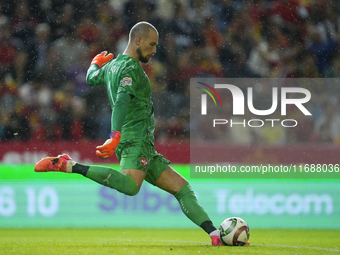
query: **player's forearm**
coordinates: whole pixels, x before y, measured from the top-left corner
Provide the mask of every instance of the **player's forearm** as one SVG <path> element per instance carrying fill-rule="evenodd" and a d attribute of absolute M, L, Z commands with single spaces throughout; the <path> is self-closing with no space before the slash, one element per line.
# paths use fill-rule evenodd
<path fill-rule="evenodd" d="M 111 125 L 111 130 L 113 131 L 117 131 L 121 132 L 127 113 L 129 104 L 131 99 L 131 97 L 128 93 L 122 92 L 118 93 L 114 108 L 112 112 Z"/>
<path fill-rule="evenodd" d="M 99 70 L 100 72 L 98 65 L 94 65 L 96 64 L 90 66 L 87 72 L 86 79 L 87 84 L 91 86 L 99 85 L 98 84 L 99 79 L 100 81 L 100 77 Z"/>

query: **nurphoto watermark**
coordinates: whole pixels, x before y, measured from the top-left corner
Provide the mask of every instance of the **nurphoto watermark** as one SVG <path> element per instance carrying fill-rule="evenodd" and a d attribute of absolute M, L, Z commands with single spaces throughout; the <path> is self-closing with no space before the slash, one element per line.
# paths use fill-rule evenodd
<path fill-rule="evenodd" d="M 198 166 L 234 163 L 249 165 L 254 164 L 253 168 L 264 166 L 261 170 L 264 174 L 266 169 L 265 164 L 273 166 L 282 165 L 282 169 L 286 170 L 293 164 L 296 170 L 306 163 L 312 163 L 317 165 L 333 164 L 335 162 L 325 162 L 317 158 L 305 156 L 306 162 L 299 160 L 296 154 L 289 152 L 291 141 L 298 139 L 313 128 L 311 124 L 320 114 L 317 110 L 318 101 L 317 88 L 329 88 L 329 92 L 336 87 L 340 86 L 340 79 L 318 79 L 306 78 L 300 79 L 282 78 L 191 78 L 190 83 L 190 168 L 192 176 L 212 176 L 212 172 L 208 175 Z M 265 146 L 272 148 L 274 144 L 284 145 L 285 157 L 284 159 L 278 150 L 268 151 Z M 256 175 L 246 175 L 247 172 L 238 167 L 236 172 L 228 171 L 229 175 L 242 176 L 248 178 Z M 327 165 L 326 171 L 321 171 L 325 179 L 328 174 L 335 175 L 329 169 Z M 322 175 L 303 174 L 299 172 L 300 176 L 306 176 L 313 178 Z M 278 174 L 274 171 L 277 176 L 288 176 L 295 179 L 294 174 Z M 294 171 L 285 171 L 291 173 Z"/>

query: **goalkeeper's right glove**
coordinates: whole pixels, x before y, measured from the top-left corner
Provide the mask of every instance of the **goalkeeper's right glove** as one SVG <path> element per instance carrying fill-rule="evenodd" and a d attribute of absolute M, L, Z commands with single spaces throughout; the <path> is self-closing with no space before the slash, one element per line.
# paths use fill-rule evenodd
<path fill-rule="evenodd" d="M 104 51 L 94 57 L 92 61 L 91 60 L 91 65 L 96 64 L 100 68 L 107 64 L 108 62 L 112 60 L 114 56 L 113 55 L 112 53 L 107 54 L 108 52 L 106 51 Z"/>
<path fill-rule="evenodd" d="M 114 155 L 116 148 L 118 145 L 120 141 L 121 137 L 121 133 L 118 131 L 112 131 L 110 135 L 110 139 L 109 139 L 101 146 L 97 146 L 96 149 L 97 149 L 96 152 L 97 156 L 101 158 L 101 159 L 105 159 Z"/>

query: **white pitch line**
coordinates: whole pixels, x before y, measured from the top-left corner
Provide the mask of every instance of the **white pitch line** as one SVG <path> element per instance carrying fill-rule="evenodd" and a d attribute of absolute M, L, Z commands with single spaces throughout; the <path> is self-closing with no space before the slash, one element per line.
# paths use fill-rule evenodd
<path fill-rule="evenodd" d="M 290 248 L 303 249 L 326 250 L 324 251 L 327 251 L 340 252 L 340 249 L 332 248 L 315 247 L 303 246 L 282 245 L 278 245 L 260 244 L 252 244 L 251 242 L 251 245 L 263 246 L 278 247 Z M 127 239 L 111 239 L 109 240 L 125 241 L 136 242 L 140 241 L 145 242 L 152 242 L 157 241 L 164 242 L 183 243 L 187 243 L 206 244 L 210 244 L 210 242 L 203 242 L 193 241 L 175 240 L 150 240 L 144 239 L 146 240 L 141 239 L 137 240 Z"/>
<path fill-rule="evenodd" d="M 302 249 L 300 248 L 308 249 L 323 250 L 327 251 L 331 251 L 340 252 L 340 249 L 330 248 L 317 247 L 301 246 L 282 245 L 273 245 L 261 244 L 257 244 L 255 245 L 265 246 L 278 247 L 293 248 L 297 248 Z"/>

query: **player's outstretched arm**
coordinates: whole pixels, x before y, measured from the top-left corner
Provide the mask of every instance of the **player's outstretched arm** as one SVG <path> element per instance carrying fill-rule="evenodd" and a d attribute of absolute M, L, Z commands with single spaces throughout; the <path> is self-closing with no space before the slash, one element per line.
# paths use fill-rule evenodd
<path fill-rule="evenodd" d="M 104 66 L 114 58 L 113 54 L 109 53 L 108 55 L 107 51 L 103 51 L 103 52 L 95 56 L 91 62 L 91 64 L 87 72 L 86 80 L 87 84 L 91 86 L 100 85 L 102 82 L 103 77 L 103 72 L 99 72 L 98 70 Z"/>

